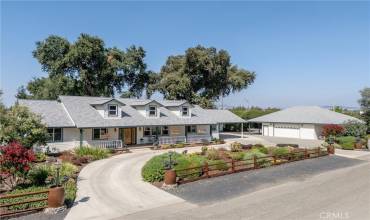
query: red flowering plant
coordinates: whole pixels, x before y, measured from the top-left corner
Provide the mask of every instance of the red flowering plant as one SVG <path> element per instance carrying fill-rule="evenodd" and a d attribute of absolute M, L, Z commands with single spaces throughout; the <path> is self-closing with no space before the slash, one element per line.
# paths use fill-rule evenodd
<path fill-rule="evenodd" d="M 343 126 L 339 125 L 329 124 L 328 125 L 324 125 L 323 127 L 322 134 L 324 137 L 329 138 L 331 136 L 338 136 L 344 133 L 345 130 Z"/>
<path fill-rule="evenodd" d="M 1 182 L 7 185 L 11 189 L 15 187 L 18 183 L 24 183 L 26 175 L 30 169 L 31 163 L 35 160 L 35 156 L 32 150 L 28 149 L 23 146 L 18 142 L 12 142 L 4 146 L 0 146 L 0 170 Z"/>

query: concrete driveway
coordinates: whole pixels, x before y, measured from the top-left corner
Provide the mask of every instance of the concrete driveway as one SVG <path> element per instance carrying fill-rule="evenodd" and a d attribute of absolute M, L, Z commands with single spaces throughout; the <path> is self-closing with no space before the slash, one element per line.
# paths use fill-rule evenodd
<path fill-rule="evenodd" d="M 65 219 L 70 220 L 99 219 L 110 219 L 136 212 L 167 205 L 171 205 L 184 202 L 184 200 L 155 187 L 148 183 L 142 181 L 141 174 L 141 169 L 145 162 L 158 153 L 160 153 L 146 149 L 137 150 L 133 153 L 124 154 L 91 163 L 84 168 L 79 175 L 78 180 L 78 187 L 76 203 L 71 209 Z"/>

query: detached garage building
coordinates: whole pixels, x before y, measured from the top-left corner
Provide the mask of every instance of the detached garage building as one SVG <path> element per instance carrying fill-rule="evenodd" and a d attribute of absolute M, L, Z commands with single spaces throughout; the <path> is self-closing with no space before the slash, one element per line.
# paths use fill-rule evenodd
<path fill-rule="evenodd" d="M 321 135 L 322 131 L 322 126 L 326 124 L 343 124 L 347 121 L 352 120 L 363 122 L 356 118 L 316 106 L 298 106 L 289 108 L 276 112 L 256 118 L 249 120 L 246 122 L 261 123 L 262 125 L 262 135 L 265 136 L 286 137 L 290 138 L 311 139 L 319 139 Z"/>

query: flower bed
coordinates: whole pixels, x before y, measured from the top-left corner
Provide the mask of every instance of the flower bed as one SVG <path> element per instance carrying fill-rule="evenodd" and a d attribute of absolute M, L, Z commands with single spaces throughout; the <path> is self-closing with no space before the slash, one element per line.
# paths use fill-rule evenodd
<path fill-rule="evenodd" d="M 223 140 L 214 138 L 211 142 L 203 143 L 185 143 L 167 144 L 161 144 L 159 147 L 155 148 L 151 148 L 157 150 L 170 149 L 180 148 L 189 147 L 203 146 L 214 145 L 218 145 L 223 144 L 226 142 Z"/>
<path fill-rule="evenodd" d="M 154 157 L 146 163 L 142 170 L 142 176 L 145 181 L 153 183 L 156 185 L 164 180 L 164 175 L 166 166 L 169 162 L 169 156 L 171 153 L 172 168 L 176 173 L 178 183 L 183 183 L 200 179 L 253 169 L 258 169 L 293 161 L 311 158 L 327 155 L 326 149 L 317 148 L 312 150 L 304 149 L 299 149 L 291 147 L 271 147 L 267 148 L 261 145 L 253 145 L 244 150 L 242 145 L 238 143 L 232 143 L 229 151 L 223 148 L 217 149 L 214 148 L 202 147 L 201 152 L 186 154 L 180 154 L 175 152 L 167 153 Z"/>

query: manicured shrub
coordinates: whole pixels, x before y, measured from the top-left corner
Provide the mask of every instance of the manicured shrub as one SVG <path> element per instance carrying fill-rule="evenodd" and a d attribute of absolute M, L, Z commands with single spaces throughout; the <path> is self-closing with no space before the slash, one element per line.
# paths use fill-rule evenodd
<path fill-rule="evenodd" d="M 348 150 L 352 150 L 354 149 L 354 145 L 356 142 L 356 137 L 350 136 L 340 136 L 342 137 L 337 137 L 336 140 L 341 147 L 342 145 L 342 149 Z"/>
<path fill-rule="evenodd" d="M 258 144 L 257 144 L 253 146 L 252 149 L 256 149 L 262 153 L 267 154 L 268 154 L 268 150 L 265 146 Z"/>
<path fill-rule="evenodd" d="M 106 158 L 110 156 L 111 155 L 111 151 L 107 149 L 98 148 L 90 147 L 76 147 L 75 150 L 74 149 L 76 155 L 81 157 L 82 156 L 91 156 L 93 160 L 98 160 Z"/>
<path fill-rule="evenodd" d="M 30 179 L 32 183 L 38 186 L 46 185 L 45 184 L 45 182 L 49 175 L 50 175 L 49 171 L 50 169 L 46 166 L 48 165 L 36 165 L 29 171 L 28 175 L 29 181 Z"/>
<path fill-rule="evenodd" d="M 43 194 L 29 195 L 27 196 L 14 198 L 4 199 L 0 199 L 0 204 L 6 204 L 20 202 L 28 200 L 35 199 L 47 198 L 49 194 L 45 193 Z M 47 189 L 47 187 L 37 186 L 25 186 L 27 188 L 23 188 L 24 186 L 20 186 L 9 192 L 7 192 L 6 195 L 11 195 L 25 193 L 31 192 L 35 192 Z M 12 211 L 13 210 L 19 210 L 26 209 L 43 207 L 43 206 L 47 205 L 47 201 L 42 201 L 38 202 L 34 202 L 25 204 L 15 205 L 8 207 L 8 210 Z"/>
<path fill-rule="evenodd" d="M 33 151 L 26 148 L 17 142 L 12 142 L 5 146 L 0 146 L 0 173 L 1 179 L 6 179 L 8 180 L 3 182 L 11 188 L 15 187 L 18 184 L 24 181 L 27 174 L 30 169 L 31 164 L 35 159 Z"/>
<path fill-rule="evenodd" d="M 281 144 L 276 144 L 276 147 L 288 147 L 297 148 L 300 146 L 297 144 L 289 144 L 279 143 Z"/>
<path fill-rule="evenodd" d="M 76 196 L 77 188 L 76 181 L 74 179 L 70 179 L 63 184 L 65 191 L 65 203 L 67 207 L 71 207 L 72 206 Z"/>
<path fill-rule="evenodd" d="M 208 161 L 209 169 L 212 170 L 216 170 L 225 171 L 229 169 L 229 167 L 225 161 L 223 160 L 210 160 Z"/>
<path fill-rule="evenodd" d="M 367 128 L 366 124 L 358 122 L 359 121 L 349 120 L 343 125 L 345 129 L 344 135 L 348 136 L 361 137 L 365 137 L 367 132 Z"/>
<path fill-rule="evenodd" d="M 344 133 L 344 127 L 340 125 L 328 124 L 329 125 L 324 125 L 322 129 L 323 129 L 322 131 L 322 135 L 325 137 L 334 136 L 338 136 Z"/>
<path fill-rule="evenodd" d="M 211 148 L 209 149 L 208 150 L 206 156 L 208 160 L 216 160 L 220 159 L 218 150 L 214 149 L 216 148 Z"/>
<path fill-rule="evenodd" d="M 243 160 L 243 159 L 245 155 L 245 153 L 243 152 L 230 152 L 229 155 L 231 159 L 239 161 L 239 160 Z"/>
<path fill-rule="evenodd" d="M 238 152 L 242 151 L 242 147 L 241 143 L 237 142 L 232 142 L 234 143 L 231 143 L 230 147 L 230 151 L 233 152 Z"/>

